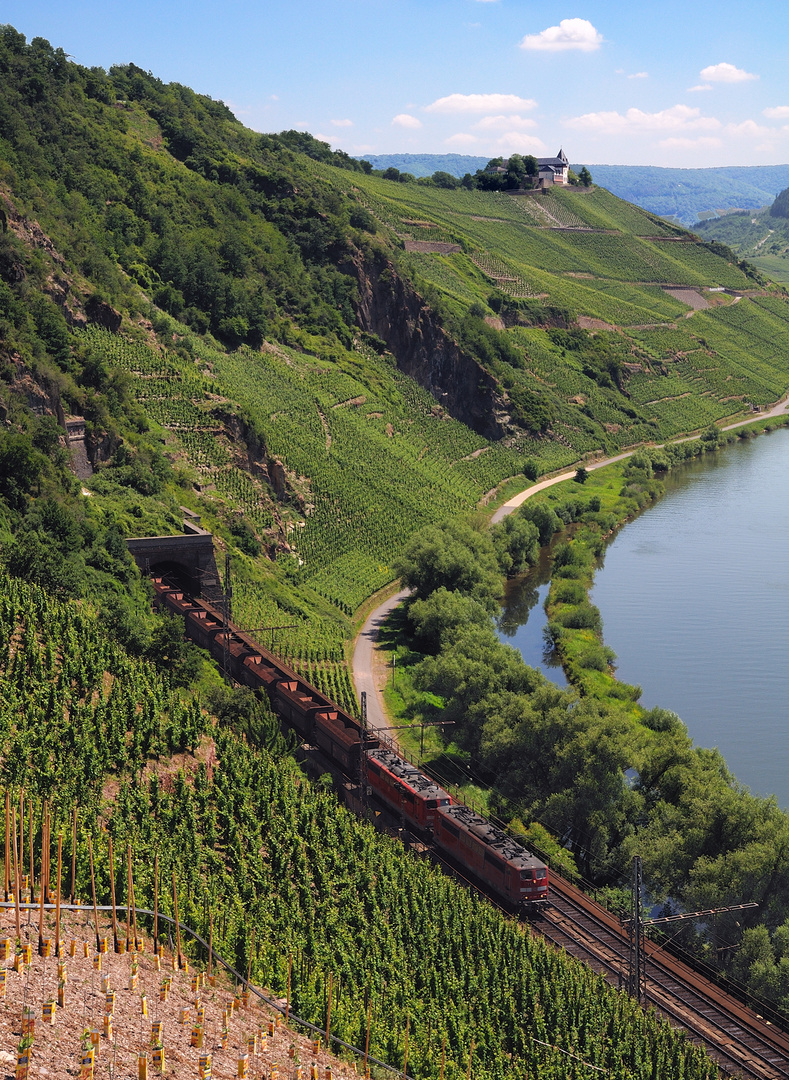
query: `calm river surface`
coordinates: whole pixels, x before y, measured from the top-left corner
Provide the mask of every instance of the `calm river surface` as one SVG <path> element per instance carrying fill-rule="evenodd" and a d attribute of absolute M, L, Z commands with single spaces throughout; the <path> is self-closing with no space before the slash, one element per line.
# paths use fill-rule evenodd
<path fill-rule="evenodd" d="M 683 720 L 697 745 L 718 746 L 737 779 L 760 795 L 774 794 L 782 807 L 789 807 L 789 429 L 734 444 L 715 456 L 683 466 L 667 477 L 665 497 L 620 531 L 608 549 L 595 578 L 592 600 L 602 612 L 605 642 L 616 651 L 619 678 L 643 687 L 642 705 L 673 709 Z M 523 649 L 527 663 L 540 659 Z"/>

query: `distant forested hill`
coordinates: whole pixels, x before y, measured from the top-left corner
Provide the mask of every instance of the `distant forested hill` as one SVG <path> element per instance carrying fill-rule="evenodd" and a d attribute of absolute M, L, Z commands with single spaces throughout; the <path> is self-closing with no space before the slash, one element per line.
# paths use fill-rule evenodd
<path fill-rule="evenodd" d="M 732 209 L 757 209 L 771 203 L 778 193 L 789 185 L 789 165 L 733 167 L 698 169 L 661 168 L 650 166 L 621 166 L 589 165 L 595 181 L 619 196 L 664 217 L 675 217 L 685 225 L 693 225 L 702 214 Z"/>
<path fill-rule="evenodd" d="M 462 178 L 467 173 L 473 173 L 485 167 L 490 159 L 489 155 L 484 157 L 454 154 L 404 154 L 364 155 L 374 168 L 382 170 L 393 166 L 403 172 L 407 172 L 418 178 L 431 175 L 437 171 L 444 171 L 458 178 Z"/>
<path fill-rule="evenodd" d="M 789 283 L 789 189 L 785 189 L 778 196 L 773 204 L 756 212 L 737 213 L 701 223 L 696 230 L 706 240 L 725 244 L 741 256 L 746 258 L 762 272 L 782 283 Z"/>
<path fill-rule="evenodd" d="M 789 185 L 789 165 L 687 169 L 638 166 L 595 165 L 586 163 L 595 181 L 619 197 L 664 217 L 673 217 L 686 226 L 693 226 L 702 215 L 733 209 L 758 209 L 771 203 L 778 193 Z M 487 164 L 487 158 L 466 155 L 394 154 L 366 156 L 376 170 L 392 166 L 411 173 L 418 178 L 442 170 L 460 178 L 467 172 L 473 173 Z M 571 167 L 577 172 L 582 167 L 579 163 Z"/>

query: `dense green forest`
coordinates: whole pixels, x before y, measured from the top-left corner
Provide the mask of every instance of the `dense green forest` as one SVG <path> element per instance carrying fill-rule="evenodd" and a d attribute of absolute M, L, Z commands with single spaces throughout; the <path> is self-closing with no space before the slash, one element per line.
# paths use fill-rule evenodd
<path fill-rule="evenodd" d="M 489 670 L 506 674 L 496 698 L 470 663 L 489 649 L 488 609 L 501 575 L 527 563 L 558 527 L 580 522 L 600 536 L 615 525 L 612 507 L 581 500 L 483 535 L 475 511 L 530 478 L 606 453 L 699 430 L 773 402 L 789 388 L 789 305 L 784 295 L 719 242 L 705 242 L 597 188 L 517 195 L 390 180 L 301 132 L 262 135 L 243 128 L 224 105 L 126 64 L 106 71 L 73 65 L 61 50 L 3 26 L 0 41 L 0 552 L 4 569 L 2 767 L 7 785 L 55 800 L 64 816 L 79 801 L 86 830 L 99 820 L 149 846 L 198 853 L 177 868 L 193 899 L 188 916 L 202 926 L 208 901 L 223 906 L 223 946 L 243 960 L 249 906 L 258 894 L 259 978 L 280 985 L 286 944 L 299 954 L 301 1011 L 320 1015 L 325 973 L 334 969 L 347 996 L 336 1015 L 353 1035 L 367 987 L 376 986 L 380 1052 L 397 1062 L 404 1016 L 421 1013 L 414 1060 L 430 1060 L 430 1040 L 446 1029 L 458 1070 L 475 1028 L 485 1075 L 504 1076 L 510 1053 L 543 1075 L 572 1076 L 562 1061 L 543 1061 L 491 987 L 498 964 L 549 1036 L 623 1076 L 674 1072 L 688 1048 L 611 996 L 593 1020 L 628 1033 L 612 1047 L 587 1017 L 602 988 L 591 976 L 547 959 L 529 939 L 353 821 L 296 773 L 265 709 L 226 698 L 207 659 L 182 641 L 178 625 L 150 612 L 150 592 L 127 553 L 126 537 L 180 532 L 184 509 L 199 514 L 231 561 L 234 618 L 242 626 L 279 628 L 275 648 L 348 710 L 356 707 L 345 655 L 359 608 L 374 591 L 391 583 L 426 530 L 452 528 L 487 574 L 466 612 L 462 689 L 442 660 L 444 605 L 457 606 L 457 581 L 424 592 L 419 628 L 432 641 L 422 678 L 462 718 L 461 752 L 503 778 L 503 812 L 544 817 L 588 872 L 615 886 L 636 836 L 651 844 L 650 889 L 677 897 L 664 866 L 680 835 L 688 874 L 713 892 L 747 849 L 723 849 L 716 831 L 684 833 L 680 788 L 706 822 L 710 802 L 726 798 L 725 826 L 773 838 L 786 826 L 777 810 L 743 800 L 717 757 L 692 749 L 682 728 L 634 726 L 633 701 L 551 694 L 526 666 L 492 649 Z M 770 996 L 783 998 L 785 915 L 776 901 L 741 953 L 743 975 Z M 500 765 L 532 739 L 564 765 L 519 798 Z M 213 739 L 220 765 L 160 783 L 152 761 L 198 751 Z M 71 416 L 84 426 L 84 457 L 77 476 L 65 426 Z M 606 675 L 605 648 L 595 639 L 587 648 L 588 671 Z M 561 988 L 537 989 L 527 970 L 544 963 Z M 455 968 L 438 971 L 438 939 L 452 941 Z M 623 777 L 637 763 L 655 782 L 636 790 Z M 563 603 L 573 594 L 574 556 L 567 554 Z M 708 1066 L 694 1056 L 684 1075 L 707 1076 Z M 517 722 L 491 730 L 489 708 Z M 347 936 L 356 951 L 337 956 L 331 944 Z M 558 999 L 578 1001 L 577 1011 L 553 1015 Z M 364 916 L 377 926 L 374 950 L 363 934 Z M 599 769 L 606 785 L 578 784 Z"/>

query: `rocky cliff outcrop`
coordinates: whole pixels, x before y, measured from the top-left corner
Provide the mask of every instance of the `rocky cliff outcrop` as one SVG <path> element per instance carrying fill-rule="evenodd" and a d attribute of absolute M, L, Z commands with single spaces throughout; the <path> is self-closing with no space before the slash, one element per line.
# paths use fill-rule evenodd
<path fill-rule="evenodd" d="M 428 305 L 398 273 L 392 263 L 384 260 L 369 260 L 358 253 L 349 269 L 358 282 L 357 318 L 361 329 L 382 339 L 395 357 L 398 367 L 430 392 L 450 415 L 466 424 L 485 438 L 499 439 L 506 433 L 509 418 L 505 397 L 500 386 L 478 361 L 463 350 L 442 329 Z"/>

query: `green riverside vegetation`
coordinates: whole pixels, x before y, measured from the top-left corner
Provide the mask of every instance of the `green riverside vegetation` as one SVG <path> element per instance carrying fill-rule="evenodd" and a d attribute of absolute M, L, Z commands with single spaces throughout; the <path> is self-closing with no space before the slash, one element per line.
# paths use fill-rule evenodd
<path fill-rule="evenodd" d="M 479 507 L 545 473 L 636 445 L 708 428 L 779 399 L 789 386 L 789 302 L 721 244 L 708 244 L 594 187 L 515 194 L 412 183 L 372 176 L 366 166 L 301 132 L 261 135 L 245 129 L 222 104 L 126 64 L 106 71 L 71 64 L 63 51 L 0 26 L 0 590 L 4 721 L 0 759 L 6 786 L 51 800 L 64 820 L 76 802 L 84 831 L 133 838 L 145 899 L 155 846 L 174 867 L 188 895 L 186 920 L 204 927 L 209 906 L 221 914 L 220 940 L 232 957 L 245 962 L 246 930 L 255 925 L 257 978 L 280 990 L 288 951 L 298 957 L 298 1009 L 320 1018 L 326 973 L 333 971 L 340 1000 L 332 1014 L 348 1038 L 358 1039 L 367 998 L 377 1013 L 375 1048 L 396 1065 L 407 1016 L 414 1055 L 409 1060 L 431 1076 L 440 1035 L 447 1035 L 452 1071 L 463 1070 L 472 1037 L 480 1076 L 501 1077 L 515 1066 L 563 1078 L 576 1068 L 530 1041 L 531 1033 L 610 1070 L 612 1076 L 712 1075 L 707 1060 L 586 973 L 551 953 L 339 809 L 333 795 L 311 788 L 288 756 L 265 706 L 221 688 L 208 658 L 183 642 L 179 625 L 150 611 L 150 591 L 127 553 L 125 540 L 181 532 L 184 511 L 199 515 L 230 559 L 235 621 L 258 635 L 349 711 L 357 708 L 345 660 L 360 607 L 375 590 L 389 585 L 421 544 L 437 552 L 450 539 L 472 599 L 458 598 L 459 578 L 448 575 L 410 608 L 434 655 L 424 662 L 425 701 L 458 716 L 457 742 L 464 755 L 502 774 L 499 810 L 545 819 L 588 872 L 615 883 L 638 829 L 652 844 L 650 888 L 670 893 L 665 854 L 681 845 L 692 880 L 730 891 L 738 878 L 714 832 L 685 834 L 680 804 L 655 781 L 650 790 L 624 784 L 624 769 L 639 768 L 643 782 L 661 723 L 674 731 L 678 781 L 731 806 L 743 829 L 753 827 L 753 805 L 740 800 L 722 763 L 693 749 L 681 730 L 657 720 L 650 726 L 609 673 L 593 610 L 583 603 L 587 556 L 564 555 L 563 592 L 554 596 L 556 635 L 586 695 L 552 692 L 515 658 L 492 647 L 487 620 L 502 573 L 513 573 L 554 533 L 554 521 L 602 536 L 618 520 L 614 499 L 593 483 L 536 517 L 520 514 L 487 536 L 474 516 Z M 737 957 L 744 971 L 751 955 L 781 981 L 787 937 L 778 901 Z M 528 768 L 519 756 L 532 737 L 563 751 L 556 771 L 518 796 L 503 759 Z M 443 624 L 462 613 L 466 656 L 443 662 Z M 494 706 L 502 721 L 496 731 L 484 711 L 491 704 L 483 657 L 503 673 Z M 662 808 L 675 833 L 647 833 L 639 813 Z M 766 838 L 784 818 L 758 803 Z M 78 447 L 66 441 L 66 424 L 85 432 Z M 560 863 L 571 857 L 541 826 Z M 523 715 L 514 737 L 503 720 Z"/>

